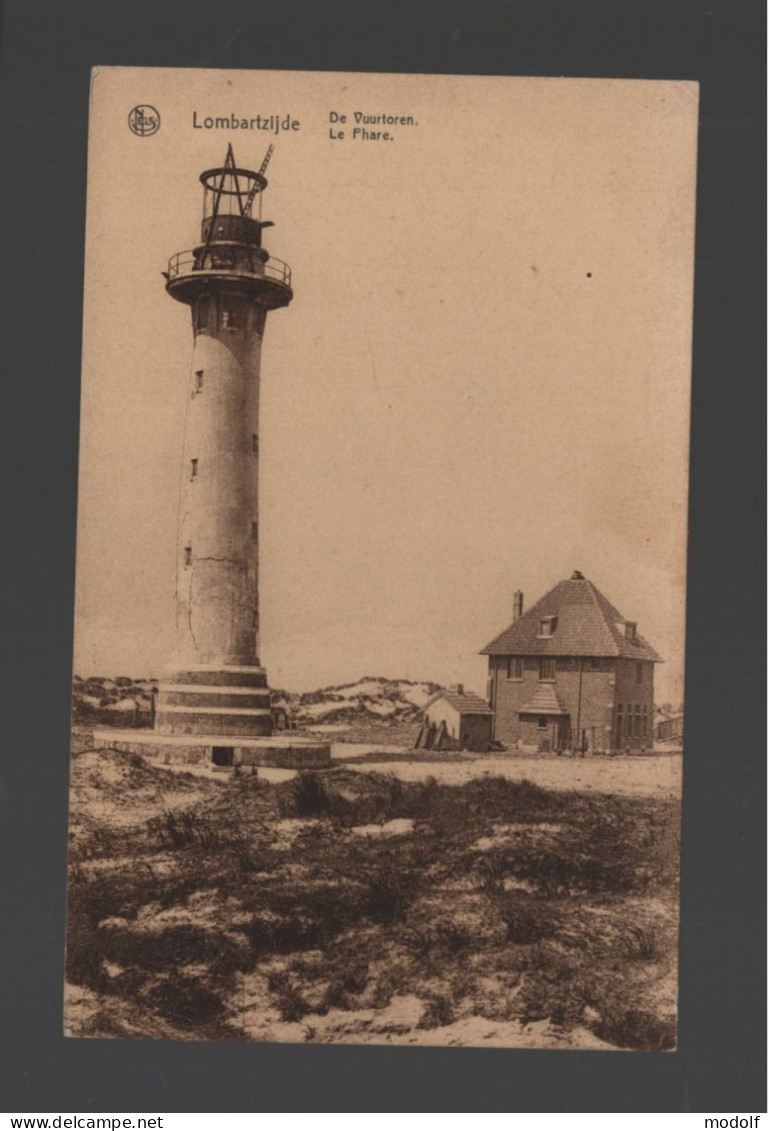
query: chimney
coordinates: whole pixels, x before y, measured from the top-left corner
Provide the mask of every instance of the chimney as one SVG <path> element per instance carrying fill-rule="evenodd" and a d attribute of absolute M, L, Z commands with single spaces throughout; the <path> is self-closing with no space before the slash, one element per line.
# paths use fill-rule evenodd
<path fill-rule="evenodd" d="M 453 687 L 450 689 L 460 695 L 464 695 L 464 685 L 461 683 L 457 683 L 451 686 Z"/>
<path fill-rule="evenodd" d="M 518 620 L 522 614 L 523 610 L 523 594 L 521 590 L 516 590 L 513 597 L 513 620 L 514 622 Z"/>

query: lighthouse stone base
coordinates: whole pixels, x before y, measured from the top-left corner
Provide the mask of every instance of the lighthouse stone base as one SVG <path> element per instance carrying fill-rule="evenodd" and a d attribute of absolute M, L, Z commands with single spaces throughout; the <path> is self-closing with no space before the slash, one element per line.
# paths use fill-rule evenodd
<path fill-rule="evenodd" d="M 223 770 L 241 765 L 294 769 L 321 769 L 331 766 L 331 749 L 328 744 L 286 733 L 262 738 L 250 738 L 239 736 L 211 735 L 186 736 L 174 735 L 159 735 L 156 731 L 126 730 L 105 727 L 94 730 L 93 737 L 96 746 L 137 754 L 150 759 L 160 758 L 168 762 L 206 763 Z"/>
<path fill-rule="evenodd" d="M 331 750 L 328 744 L 282 732 L 273 734 L 270 694 L 264 669 L 256 665 L 191 664 L 172 668 L 159 685 L 154 729 L 145 731 L 100 728 L 94 732 L 94 739 L 99 745 L 152 758 L 191 763 L 208 762 L 220 769 L 241 765 L 302 769 L 325 767 L 331 765 Z"/>
<path fill-rule="evenodd" d="M 234 665 L 194 664 L 171 669 L 159 685 L 156 706 L 155 731 L 158 735 L 268 736 L 273 732 L 270 693 L 264 668 L 254 665 Z"/>

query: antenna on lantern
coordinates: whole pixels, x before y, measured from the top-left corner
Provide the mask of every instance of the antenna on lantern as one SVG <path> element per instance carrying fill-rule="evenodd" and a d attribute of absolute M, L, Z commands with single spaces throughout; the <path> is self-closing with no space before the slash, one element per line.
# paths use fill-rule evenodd
<path fill-rule="evenodd" d="M 254 181 L 247 197 L 243 211 L 243 216 L 250 216 L 254 199 L 257 193 L 260 193 L 264 185 L 260 186 L 259 181 Z M 270 144 L 267 151 L 259 171 L 259 177 L 263 179 L 266 170 L 274 150 L 274 145 Z M 260 214 L 261 212 L 261 197 L 260 199 Z"/>

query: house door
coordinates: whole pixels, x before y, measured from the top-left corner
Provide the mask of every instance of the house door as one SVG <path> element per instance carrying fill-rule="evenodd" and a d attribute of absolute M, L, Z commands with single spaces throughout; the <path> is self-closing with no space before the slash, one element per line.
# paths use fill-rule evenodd
<path fill-rule="evenodd" d="M 559 751 L 564 750 L 569 748 L 571 744 L 571 728 L 569 716 L 561 716 L 556 719 L 554 726 L 554 750 Z"/>

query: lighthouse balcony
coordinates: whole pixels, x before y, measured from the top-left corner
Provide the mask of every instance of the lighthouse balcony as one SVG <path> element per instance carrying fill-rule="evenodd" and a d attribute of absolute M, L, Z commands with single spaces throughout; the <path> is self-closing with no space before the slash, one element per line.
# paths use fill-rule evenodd
<path fill-rule="evenodd" d="M 173 297 L 190 304 L 210 281 L 233 281 L 257 291 L 265 306 L 272 308 L 288 304 L 292 297 L 290 267 L 283 261 L 266 255 L 261 249 L 248 247 L 240 243 L 218 243 L 206 250 L 199 248 L 181 252 L 170 259 L 165 277 L 167 290 Z"/>

